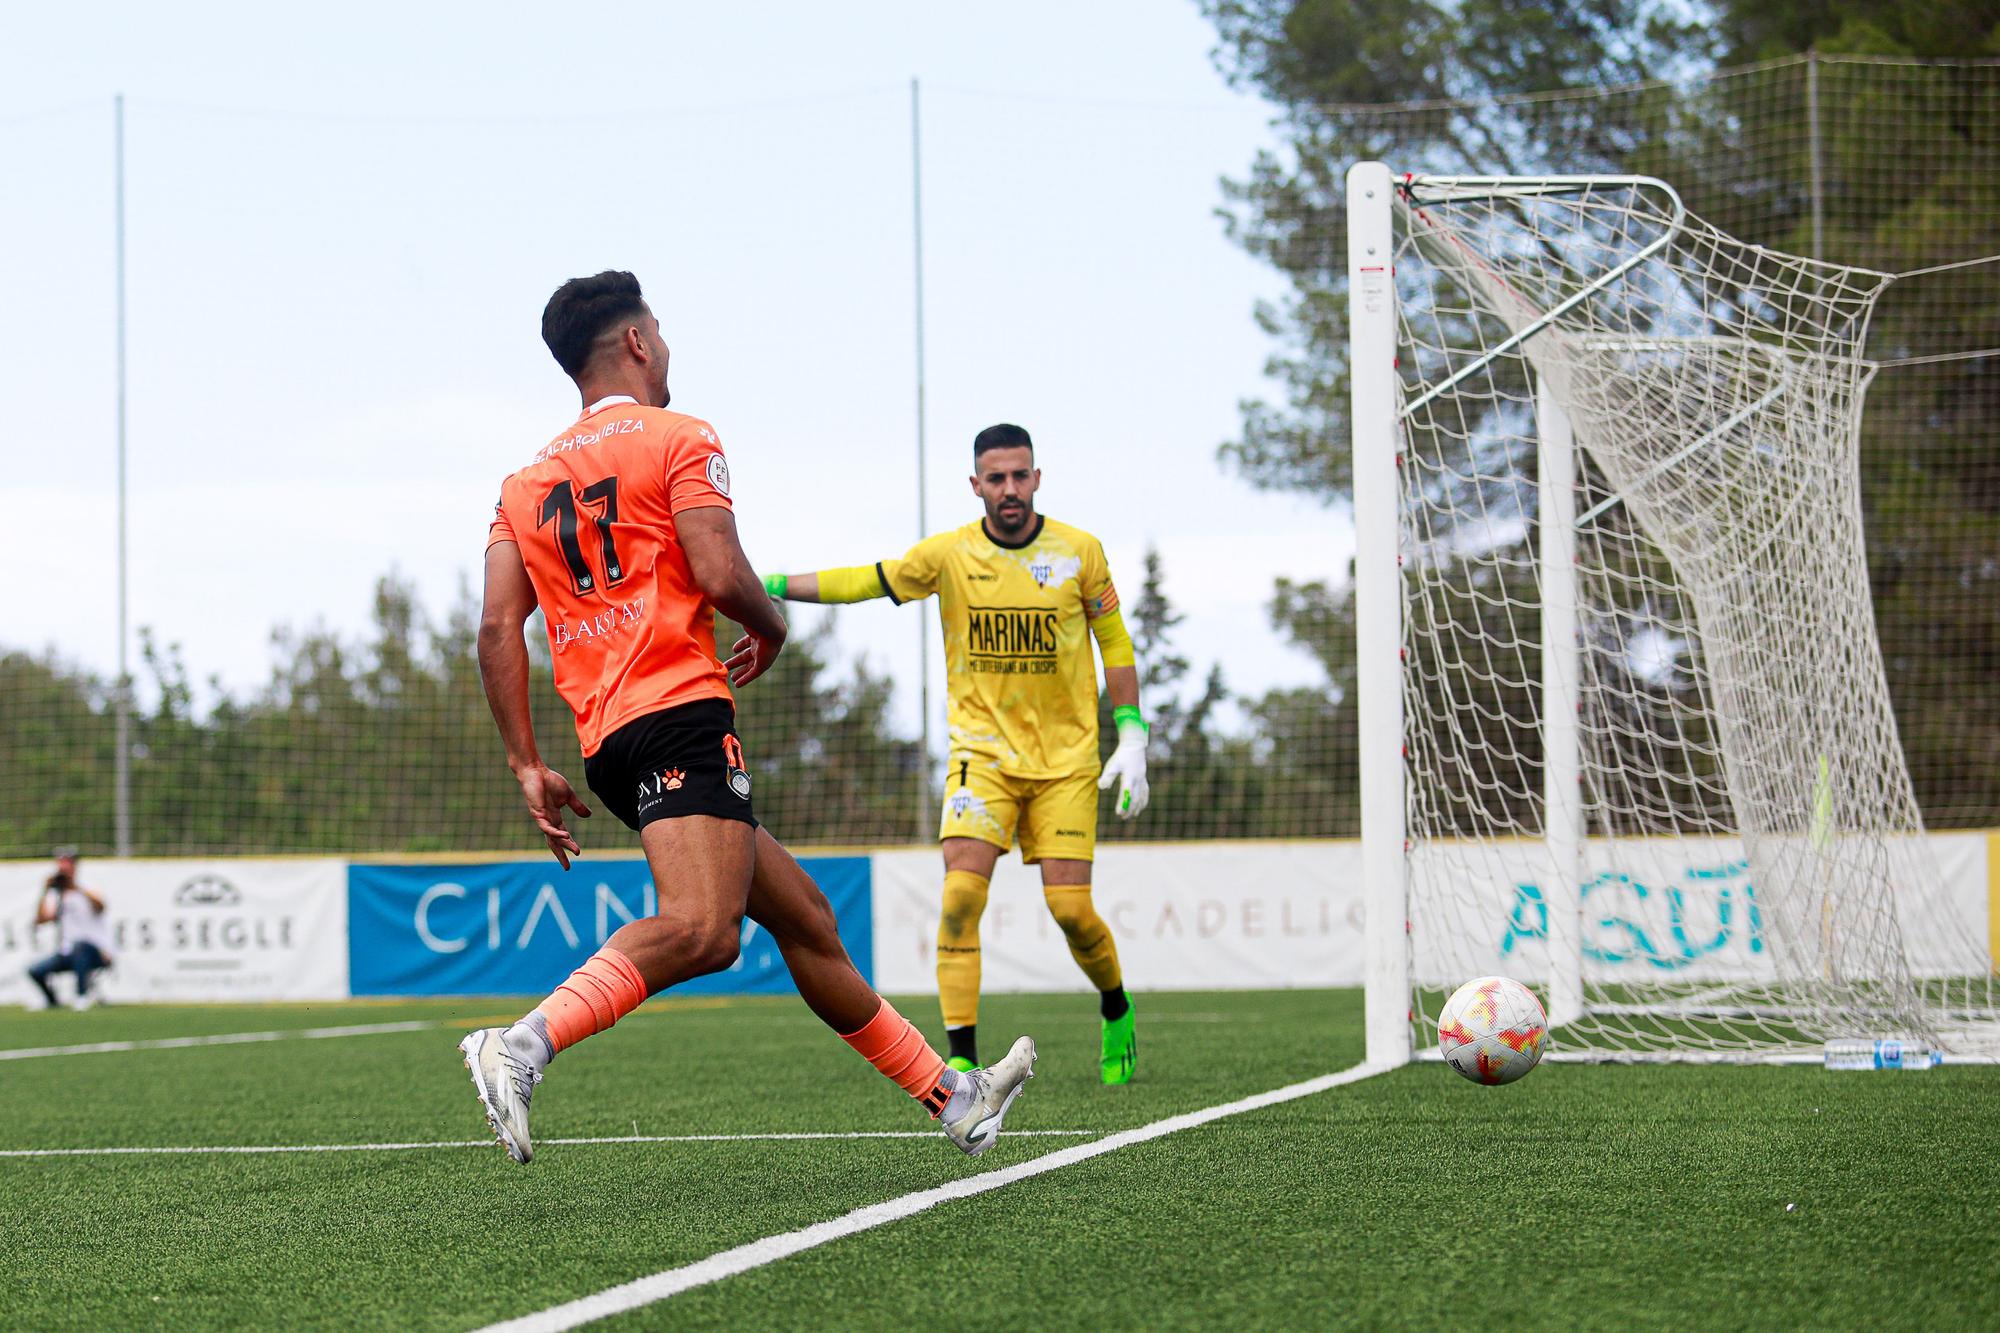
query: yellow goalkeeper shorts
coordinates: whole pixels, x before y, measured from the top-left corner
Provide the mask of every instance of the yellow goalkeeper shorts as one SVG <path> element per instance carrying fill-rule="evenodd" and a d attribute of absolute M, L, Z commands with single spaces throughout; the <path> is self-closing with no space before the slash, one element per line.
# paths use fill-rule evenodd
<path fill-rule="evenodd" d="M 939 838 L 970 837 L 1008 851 L 1018 836 L 1023 861 L 1031 865 L 1046 859 L 1092 861 L 1099 812 L 1095 773 L 1085 772 L 1049 779 L 1015 778 L 974 762 L 960 761 L 948 772 Z"/>

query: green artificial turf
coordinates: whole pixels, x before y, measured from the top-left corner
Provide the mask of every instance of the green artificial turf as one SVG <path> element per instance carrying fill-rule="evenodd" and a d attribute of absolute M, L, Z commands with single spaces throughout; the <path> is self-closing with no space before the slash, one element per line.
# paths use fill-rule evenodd
<path fill-rule="evenodd" d="M 1022 1328 L 2000 1326 L 2000 1140 L 1991 1123 L 2000 1070 L 1949 1067 L 1921 1074 L 1830 1074 L 1816 1068 L 1546 1066 L 1509 1088 L 1480 1088 L 1430 1062 L 1127 1148 L 880 1227 L 606 1322 L 604 1328 L 903 1328 L 994 1319 Z M 930 1128 L 927 1118 L 789 999 L 658 1001 L 557 1061 L 535 1099 L 536 1162 L 520 1169 L 494 1147 L 271 1155 L 0 1158 L 0 1215 L 13 1265 L 1 1323 L 9 1327 L 357 1327 L 462 1329 L 522 1314 L 907 1193 L 1093 1140 L 1013 1136 L 971 1163 L 938 1138 L 553 1146 L 553 1137 Z M 253 1008 L 154 1008 L 0 1015 L 0 1049 L 424 1020 L 424 1031 L 0 1061 L 0 1148 L 440 1142 L 488 1137 L 453 1047 L 462 1030 L 519 1011 L 519 1000 Z M 987 997 L 980 1029 L 992 1056 L 1019 1030 L 1036 1035 L 1043 1060 L 1007 1127 L 1112 1132 L 1307 1079 L 1359 1060 L 1359 996 L 1345 991 L 1140 995 L 1141 1071 L 1129 1088 L 1097 1085 L 1094 997 Z M 912 997 L 898 1005 L 937 1037 L 934 1001 Z"/>

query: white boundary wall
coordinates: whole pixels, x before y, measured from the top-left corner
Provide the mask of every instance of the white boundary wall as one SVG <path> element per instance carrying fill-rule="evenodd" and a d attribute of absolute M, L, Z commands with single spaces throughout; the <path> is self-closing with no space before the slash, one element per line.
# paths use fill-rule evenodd
<path fill-rule="evenodd" d="M 1115 933 L 1127 977 L 1134 990 L 1359 987 L 1364 981 L 1366 915 L 1358 841 L 1112 844 L 1099 849 L 1095 899 Z M 333 858 L 152 860 L 85 859 L 82 879 L 106 896 L 118 958 L 102 989 L 112 1002 L 324 1000 L 349 995 L 348 862 Z M 1591 841 L 1583 845 L 1582 939 L 1585 975 L 1595 981 L 1735 978 L 1758 975 L 1771 956 L 1739 849 L 1720 838 L 1702 844 Z M 871 857 L 872 945 L 851 946 L 871 955 L 874 984 L 889 993 L 933 993 L 942 865 L 935 847 L 876 852 Z M 1010 854 L 998 866 L 982 928 L 983 988 L 991 992 L 1076 991 L 1086 987 L 1043 903 L 1038 872 Z M 1545 861 L 1535 843 L 1496 848 L 1480 887 L 1486 968 L 1540 985 L 1548 979 Z M 0 1005 L 38 1001 L 23 971 L 55 947 L 53 927 L 30 926 L 49 862 L 0 862 Z M 2000 931 L 2000 831 L 1929 835 L 1954 911 L 1974 938 L 1993 941 Z M 1421 983 L 1455 984 L 1465 978 L 1443 976 L 1418 957 L 1413 972 Z M 1919 971 L 1926 965 L 1924 934 L 1913 930 L 1906 939 Z"/>
<path fill-rule="evenodd" d="M 1099 849 L 1095 897 L 1116 937 L 1126 976 L 1134 990 L 1363 986 L 1365 909 L 1360 842 L 1112 844 Z M 1581 940 L 1584 975 L 1594 982 L 1728 979 L 1760 976 L 1773 956 L 1738 843 L 1728 839 L 1587 841 L 1582 848 Z M 1038 872 L 1010 854 L 996 870 L 982 930 L 984 992 L 1066 991 L 1086 986 L 1042 903 Z M 875 980 L 891 993 L 935 991 L 935 941 L 942 881 L 941 856 L 928 849 L 875 855 Z M 1489 882 L 1468 888 L 1464 899 L 1484 901 L 1482 969 L 1544 986 L 1549 981 L 1547 860 L 1538 842 L 1496 847 L 1487 859 Z M 2000 833 L 1932 833 L 1930 842 L 1961 925 L 1974 939 L 1993 940 L 2000 926 Z M 1416 958 L 1412 975 L 1421 984 L 1456 986 L 1468 977 L 1443 974 L 1435 960 Z M 1920 929 L 1906 929 L 1906 944 L 1920 973 L 1939 948 Z"/>
<path fill-rule="evenodd" d="M 1114 933 L 1127 983 L 1135 990 L 1358 986 L 1364 957 L 1358 843 L 1245 843 L 1113 844 L 1098 848 L 1094 898 Z M 997 866 L 981 931 L 983 991 L 1065 991 L 1087 986 L 1043 902 L 1038 870 L 1009 855 Z M 934 992 L 936 939 L 943 875 L 940 852 L 927 848 L 874 856 L 875 984 L 885 992 Z"/>

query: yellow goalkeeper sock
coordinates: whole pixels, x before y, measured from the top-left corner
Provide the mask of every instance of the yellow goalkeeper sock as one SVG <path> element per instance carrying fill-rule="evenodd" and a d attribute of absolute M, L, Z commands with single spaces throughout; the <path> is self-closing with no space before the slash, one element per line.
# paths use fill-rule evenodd
<path fill-rule="evenodd" d="M 1122 987 L 1122 974 L 1115 944 L 1108 926 L 1094 906 L 1090 884 L 1049 886 L 1044 889 L 1049 909 L 1063 932 L 1072 956 L 1093 985 L 1101 992 Z"/>
<path fill-rule="evenodd" d="M 969 871 L 953 870 L 945 875 L 938 939 L 937 972 L 941 1012 L 947 1028 L 976 1025 L 981 975 L 979 924 L 988 898 L 989 878 Z"/>

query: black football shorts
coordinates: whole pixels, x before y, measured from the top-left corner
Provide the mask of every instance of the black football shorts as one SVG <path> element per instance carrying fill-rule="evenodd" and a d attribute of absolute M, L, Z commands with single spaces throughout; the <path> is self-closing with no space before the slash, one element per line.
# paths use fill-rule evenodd
<path fill-rule="evenodd" d="M 642 716 L 613 731 L 585 762 L 585 777 L 592 791 L 625 824 L 636 831 L 657 820 L 704 814 L 756 824 L 751 798 L 752 783 L 734 725 L 733 703 L 726 699 L 707 699 Z"/>

